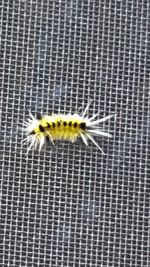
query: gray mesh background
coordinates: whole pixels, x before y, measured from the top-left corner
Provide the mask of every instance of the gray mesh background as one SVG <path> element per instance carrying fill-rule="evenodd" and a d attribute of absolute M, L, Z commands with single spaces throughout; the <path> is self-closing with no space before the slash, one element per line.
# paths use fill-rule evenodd
<path fill-rule="evenodd" d="M 1 113 L 0 128 L 0 180 L 0 207 L 1 211 L 0 224 L 0 258 L 1 266 L 29 267 L 34 266 L 99 266 L 103 267 L 122 266 L 149 266 L 149 253 L 148 230 L 150 178 L 150 145 L 149 141 L 150 115 L 150 6 L 149 0 L 129 0 L 125 1 L 111 0 L 63 0 L 59 1 L 49 0 L 0 0 L 0 89 L 1 96 L 0 103 Z M 91 97 L 93 101 L 90 110 L 90 115 L 99 112 L 99 118 L 115 112 L 118 116 L 104 125 L 104 129 L 113 134 L 113 139 L 100 138 L 96 139 L 105 152 L 105 157 L 89 142 L 87 149 L 80 140 L 74 144 L 63 142 L 57 142 L 55 147 L 48 145 L 41 153 L 31 150 L 26 158 L 27 146 L 21 143 L 25 136 L 20 126 L 29 115 L 30 110 L 34 116 L 38 113 L 66 112 L 84 109 Z"/>

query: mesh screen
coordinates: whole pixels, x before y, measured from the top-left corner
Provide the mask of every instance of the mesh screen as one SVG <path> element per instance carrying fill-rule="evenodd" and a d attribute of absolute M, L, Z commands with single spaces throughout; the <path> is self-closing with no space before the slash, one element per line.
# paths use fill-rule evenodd
<path fill-rule="evenodd" d="M 0 241 L 1 245 L 0 254 L 1 266 L 29 267 L 34 266 L 63 266 L 67 267 L 86 266 L 100 266 L 104 267 L 121 266 L 149 266 L 148 220 L 149 216 L 150 168 L 150 144 L 149 140 L 150 116 L 150 6 L 149 0 L 129 0 L 125 1 L 113 0 L 61 0 L 57 1 L 49 0 L 0 0 L 0 7 L 0 115 L 0 210 Z M 55 147 L 48 145 L 40 152 L 33 150 L 26 156 L 27 145 L 22 145 L 22 141 L 25 137 L 21 127 L 22 123 L 29 117 L 29 111 L 35 116 L 38 112 L 45 114 L 82 111 L 88 103 L 89 99 L 93 100 L 89 111 L 90 115 L 99 112 L 99 118 L 117 112 L 117 118 L 111 120 L 103 126 L 105 130 L 113 134 L 113 139 L 99 138 L 95 139 L 105 152 L 104 157 L 90 141 L 87 148 L 80 140 L 74 144 L 66 142 L 56 142 Z"/>

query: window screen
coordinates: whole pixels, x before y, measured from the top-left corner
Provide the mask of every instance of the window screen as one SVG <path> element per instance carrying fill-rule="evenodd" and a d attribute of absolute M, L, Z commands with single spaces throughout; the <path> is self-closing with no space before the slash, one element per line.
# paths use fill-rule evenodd
<path fill-rule="evenodd" d="M 149 177 L 150 167 L 150 144 L 149 140 L 150 118 L 150 2 L 146 0 L 58 0 L 0 0 L 0 163 L 0 256 L 1 267 L 33 267 L 37 266 L 54 267 L 101 267 L 149 267 L 149 239 L 148 230 L 150 181 Z M 21 125 L 28 119 L 30 111 L 34 116 L 38 114 L 67 113 L 82 113 L 90 99 L 93 99 L 89 111 L 89 116 L 98 113 L 98 119 L 116 112 L 116 118 L 101 125 L 103 129 L 113 135 L 111 139 L 99 137 L 95 139 L 104 151 L 104 155 L 91 143 L 86 147 L 80 139 L 74 144 L 62 141 L 56 142 L 55 146 L 47 143 L 41 152 L 33 148 L 26 156 L 28 146 L 22 142 L 26 136 Z"/>

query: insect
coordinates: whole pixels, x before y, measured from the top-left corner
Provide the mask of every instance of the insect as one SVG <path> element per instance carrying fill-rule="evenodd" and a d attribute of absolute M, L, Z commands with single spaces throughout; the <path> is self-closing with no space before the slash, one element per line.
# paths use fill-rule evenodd
<path fill-rule="evenodd" d="M 86 115 L 90 105 L 91 101 L 90 101 L 87 106 L 82 115 L 75 114 L 71 115 L 71 114 L 64 115 L 60 114 L 50 115 L 39 116 L 36 119 L 31 113 L 29 119 L 25 123 L 25 131 L 27 136 L 24 140 L 29 146 L 27 152 L 27 154 L 32 147 L 39 147 L 40 151 L 45 142 L 50 140 L 53 145 L 55 140 L 64 140 L 69 141 L 74 143 L 80 136 L 87 147 L 88 143 L 89 138 L 104 155 L 103 151 L 100 147 L 96 141 L 95 142 L 94 136 L 99 136 L 112 137 L 112 135 L 100 129 L 98 126 L 99 123 L 102 123 L 112 118 L 116 114 L 109 115 L 103 118 L 95 120 L 98 115 L 99 114 L 95 114 L 90 118 Z"/>

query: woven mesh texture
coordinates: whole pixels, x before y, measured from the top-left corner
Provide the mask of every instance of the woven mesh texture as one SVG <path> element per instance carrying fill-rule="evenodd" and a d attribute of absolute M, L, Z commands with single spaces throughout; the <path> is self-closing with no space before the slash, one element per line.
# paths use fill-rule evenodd
<path fill-rule="evenodd" d="M 150 177 L 150 66 L 150 0 L 129 0 L 125 1 L 115 0 L 58 0 L 0 0 L 0 152 L 0 266 L 23 267 L 40 266 L 83 267 L 124 267 L 149 266 L 149 241 L 148 232 Z M 22 140 L 26 137 L 21 127 L 22 123 L 29 117 L 29 112 L 45 114 L 83 111 L 90 99 L 94 100 L 91 104 L 89 115 L 99 112 L 99 118 L 117 112 L 117 117 L 104 124 L 104 129 L 112 134 L 114 138 L 95 138 L 105 152 L 104 156 L 90 141 L 87 148 L 80 140 L 73 144 L 66 142 L 56 142 L 55 146 L 47 145 L 40 153 L 33 149 L 26 157 L 27 145 L 22 145 Z"/>

